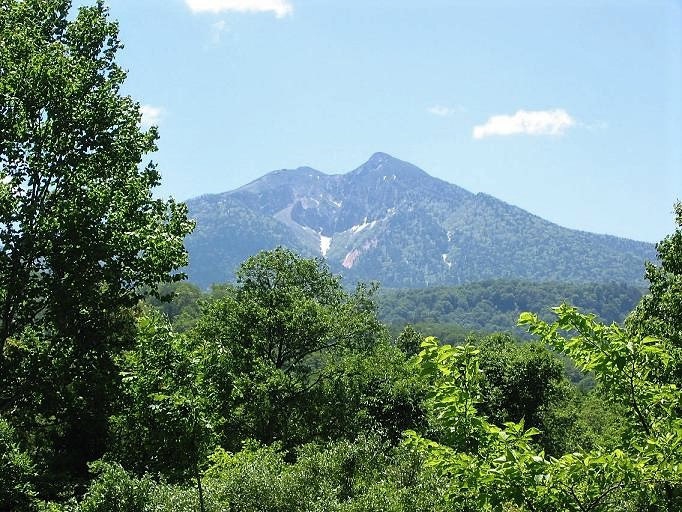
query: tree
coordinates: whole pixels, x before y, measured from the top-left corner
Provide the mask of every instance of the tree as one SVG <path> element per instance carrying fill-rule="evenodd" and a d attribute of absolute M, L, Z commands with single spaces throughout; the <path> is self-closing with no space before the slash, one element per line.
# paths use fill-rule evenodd
<path fill-rule="evenodd" d="M 682 386 L 682 202 L 677 202 L 674 207 L 675 217 L 677 227 L 674 233 L 667 236 L 660 242 L 656 246 L 660 262 L 660 266 L 648 261 L 646 265 L 646 278 L 650 282 L 649 293 L 643 297 L 635 309 L 626 320 L 626 325 L 630 333 L 636 336 L 655 336 L 669 341 L 670 345 L 669 349 L 674 352 L 675 357 L 666 378 Z"/>
<path fill-rule="evenodd" d="M 426 417 L 424 407 L 425 383 L 413 370 L 408 358 L 401 350 L 387 342 L 379 342 L 372 349 L 348 353 L 326 365 L 314 398 L 316 405 L 309 413 L 307 420 L 310 429 L 321 439 L 345 439 L 352 440 L 370 432 L 395 445 L 400 439 L 403 431 L 409 428 L 421 428 L 426 426 Z"/>
<path fill-rule="evenodd" d="M 420 349 L 419 347 L 424 336 L 411 325 L 407 324 L 400 333 L 396 339 L 395 343 L 396 347 L 406 354 L 408 356 L 412 356 L 418 353 Z"/>
<path fill-rule="evenodd" d="M 31 483 L 34 474 L 34 470 L 30 456 L 22 451 L 16 442 L 16 434 L 10 425 L 0 417 L 0 466 L 1 470 L 0 475 L 0 510 L 11 510 L 16 508 L 29 509 L 34 493 Z"/>
<path fill-rule="evenodd" d="M 125 407 L 111 422 L 115 440 L 112 454 L 128 468 L 134 468 L 138 474 L 163 474 L 180 483 L 193 477 L 197 485 L 199 499 L 203 510 L 203 493 L 201 485 L 200 465 L 206 457 L 213 438 L 207 397 L 202 393 L 205 367 L 204 361 L 207 355 L 202 346 L 192 346 L 191 340 L 173 332 L 168 320 L 154 310 L 138 319 L 137 343 L 134 349 L 124 352 L 121 362 Z"/>
<path fill-rule="evenodd" d="M 566 305 L 553 308 L 557 320 L 548 324 L 529 312 L 522 314 L 519 322 L 556 350 L 572 358 L 581 370 L 594 372 L 600 390 L 607 399 L 626 408 L 626 432 L 619 446 L 611 450 L 596 448 L 589 451 L 568 453 L 557 458 L 547 456 L 533 445 L 533 438 L 540 433 L 536 428 L 526 429 L 523 422 L 507 422 L 502 426 L 493 425 L 479 411 L 482 375 L 479 366 L 478 352 L 474 346 L 440 346 L 434 338 L 427 338 L 417 359 L 418 368 L 432 381 L 430 404 L 435 413 L 448 428 L 449 435 L 442 444 L 425 439 L 413 432 L 407 432 L 407 443 L 427 457 L 429 464 L 451 479 L 448 495 L 454 510 L 557 510 L 576 511 L 679 510 L 682 503 L 682 422 L 675 412 L 682 396 L 675 386 L 656 382 L 653 371 L 659 364 L 666 365 L 671 360 L 663 344 L 652 338 L 632 338 L 617 325 L 606 326 Z M 569 340 L 564 337 L 566 332 L 575 333 Z"/>
<path fill-rule="evenodd" d="M 182 240 L 192 227 L 183 204 L 153 198 L 151 190 L 161 182 L 155 164 L 140 165 L 146 153 L 156 150 L 157 129 L 141 130 L 139 104 L 119 91 L 127 74 L 114 61 L 120 46 L 117 23 L 111 22 L 102 0 L 69 18 L 70 0 L 0 0 L 0 350 L 0 411 L 25 435 L 25 441 L 52 447 L 52 463 L 60 463 L 59 471 L 86 474 L 85 461 L 101 455 L 108 413 L 115 401 L 117 374 L 111 356 L 131 341 L 132 316 L 127 312 L 151 287 L 183 277 L 171 271 L 188 263 Z"/>
<path fill-rule="evenodd" d="M 326 365 L 326 358 L 339 356 L 349 351 L 369 350 L 385 336 L 385 330 L 378 322 L 372 297 L 372 289 L 360 286 L 350 294 L 343 289 L 339 277 L 333 275 L 322 260 L 301 258 L 288 249 L 280 248 L 260 253 L 244 262 L 237 273 L 237 283 L 234 295 L 207 304 L 205 312 L 190 335 L 198 337 L 215 358 L 206 371 L 217 398 L 217 406 L 230 421 L 223 431 L 232 441 L 225 440 L 223 446 L 234 448 L 245 438 L 251 437 L 267 443 L 278 439 L 294 445 L 307 435 L 300 419 L 312 405 L 312 396 L 324 375 L 321 369 Z"/>
<path fill-rule="evenodd" d="M 207 298 L 200 288 L 194 284 L 185 281 L 173 283 L 165 284 L 158 288 L 156 296 L 147 297 L 147 303 L 154 307 L 167 316 L 176 332 L 182 332 L 186 331 L 194 325 L 201 313 L 200 301 Z"/>
<path fill-rule="evenodd" d="M 539 428 L 543 434 L 543 446 L 547 447 L 544 420 L 548 411 L 557 403 L 563 403 L 566 396 L 566 383 L 561 361 L 545 347 L 535 342 L 520 343 L 507 334 L 493 334 L 478 340 L 475 344 L 480 353 L 479 357 L 482 374 L 480 412 L 486 415 L 498 426 L 502 425 L 507 421 L 524 421 L 525 426 Z"/>

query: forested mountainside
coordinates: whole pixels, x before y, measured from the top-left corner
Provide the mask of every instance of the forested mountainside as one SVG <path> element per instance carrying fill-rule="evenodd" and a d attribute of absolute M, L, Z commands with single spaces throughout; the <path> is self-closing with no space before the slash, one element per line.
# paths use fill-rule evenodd
<path fill-rule="evenodd" d="M 431 176 L 415 166 L 382 153 L 376 153 L 363 165 L 347 174 L 329 175 L 307 167 L 276 171 L 234 191 L 198 197 L 187 202 L 191 216 L 198 222 L 195 231 L 187 240 L 190 262 L 188 272 L 190 280 L 204 287 L 212 283 L 231 281 L 237 265 L 251 254 L 283 245 L 305 256 L 324 256 L 332 270 L 344 276 L 346 282 L 378 280 L 386 287 L 413 287 L 460 284 L 488 279 L 511 278 L 538 281 L 643 283 L 644 261 L 656 259 L 653 244 L 567 229 L 483 193 L 475 194 Z"/>
<path fill-rule="evenodd" d="M 606 323 L 622 323 L 627 315 L 641 299 L 645 289 L 620 283 L 572 283 L 550 282 L 541 283 L 516 280 L 499 280 L 471 283 L 459 286 L 416 289 L 384 290 L 378 295 L 379 317 L 383 322 L 401 329 L 405 324 L 420 325 L 425 333 L 435 335 L 434 329 L 443 332 L 436 324 L 448 324 L 459 327 L 460 332 L 501 332 L 514 331 L 520 313 L 524 311 L 535 311 L 543 315 L 549 315 L 549 307 L 566 302 L 578 307 L 582 310 L 593 314 Z"/>

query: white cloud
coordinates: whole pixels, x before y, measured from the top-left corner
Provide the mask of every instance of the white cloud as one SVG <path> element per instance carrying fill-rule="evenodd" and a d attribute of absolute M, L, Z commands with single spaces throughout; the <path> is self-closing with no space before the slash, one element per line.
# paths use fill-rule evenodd
<path fill-rule="evenodd" d="M 452 115 L 457 112 L 457 109 L 452 108 L 441 105 L 435 105 L 428 108 L 427 111 L 432 114 L 441 117 L 447 117 Z"/>
<path fill-rule="evenodd" d="M 482 125 L 475 126 L 473 130 L 473 138 L 478 139 L 495 135 L 512 135 L 517 134 L 540 135 L 561 135 L 566 129 L 575 125 L 576 121 L 563 109 L 555 109 L 543 111 L 531 111 L 519 110 L 513 115 L 498 115 L 490 117 L 486 123 Z"/>
<path fill-rule="evenodd" d="M 155 107 L 150 105 L 143 105 L 139 108 L 142 116 L 141 123 L 142 127 L 148 128 L 152 126 L 158 126 L 162 117 L 163 113 L 163 109 L 159 107 Z"/>
<path fill-rule="evenodd" d="M 433 115 L 441 117 L 448 117 L 459 113 L 463 113 L 467 111 L 465 107 L 461 105 L 456 105 L 453 107 L 437 104 L 427 108 L 427 112 Z"/>
<path fill-rule="evenodd" d="M 209 12 L 216 13 L 232 11 L 237 12 L 272 12 L 278 17 L 283 17 L 293 12 L 293 7 L 288 0 L 185 0 L 188 7 L 194 12 Z"/>

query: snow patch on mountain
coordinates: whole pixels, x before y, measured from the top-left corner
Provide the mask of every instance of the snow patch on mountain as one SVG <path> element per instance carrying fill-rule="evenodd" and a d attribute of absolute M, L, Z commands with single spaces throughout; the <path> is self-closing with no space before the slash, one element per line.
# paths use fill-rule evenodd
<path fill-rule="evenodd" d="M 448 256 L 445 252 L 443 255 L 442 253 L 442 259 L 445 265 L 446 264 L 450 269 L 452 266 L 452 262 L 448 261 Z"/>
<path fill-rule="evenodd" d="M 325 257 L 330 247 L 332 241 L 332 237 L 328 237 L 320 234 L 320 251 L 323 257 Z"/>
<path fill-rule="evenodd" d="M 376 220 L 374 221 L 369 222 L 367 221 L 367 217 L 365 217 L 362 224 L 355 225 L 350 228 L 351 232 L 356 233 L 360 232 L 367 228 L 371 228 L 375 226 L 377 222 Z"/>

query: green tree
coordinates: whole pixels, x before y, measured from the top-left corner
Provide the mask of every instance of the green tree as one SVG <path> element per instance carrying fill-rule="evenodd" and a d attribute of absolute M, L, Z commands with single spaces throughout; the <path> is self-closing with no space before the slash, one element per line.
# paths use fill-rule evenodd
<path fill-rule="evenodd" d="M 303 259 L 290 250 L 279 248 L 250 257 L 237 272 L 236 290 L 234 294 L 207 304 L 205 312 L 191 335 L 198 338 L 214 357 L 206 371 L 219 412 L 229 420 L 224 429 L 224 447 L 236 448 L 243 438 L 252 437 L 267 443 L 277 440 L 285 440 L 287 444 L 296 444 L 307 436 L 301 417 L 314 405 L 312 398 L 324 375 L 322 371 L 328 358 L 339 357 L 349 351 L 368 351 L 385 336 L 385 329 L 377 322 L 371 289 L 360 286 L 350 295 L 321 259 Z"/>
<path fill-rule="evenodd" d="M 677 202 L 674 207 L 675 219 L 677 227 L 674 233 L 664 238 L 656 247 L 660 261 L 660 266 L 648 261 L 646 265 L 646 277 L 650 284 L 648 294 L 644 296 L 633 312 L 627 317 L 626 324 L 629 332 L 636 336 L 655 336 L 670 341 L 670 350 L 674 352 L 674 357 L 666 378 L 671 379 L 678 385 L 682 385 L 682 202 Z"/>
<path fill-rule="evenodd" d="M 30 456 L 21 450 L 16 440 L 17 436 L 14 430 L 6 421 L 0 418 L 0 469 L 0 510 L 11 510 L 16 508 L 29 509 L 35 492 L 33 488 L 32 481 L 35 475 L 35 470 Z"/>
<path fill-rule="evenodd" d="M 207 397 L 202 393 L 204 377 L 206 353 L 201 346 L 193 346 L 190 340 L 173 332 L 169 322 L 153 311 L 138 320 L 137 346 L 123 354 L 121 361 L 125 406 L 121 412 L 112 418 L 112 430 L 115 441 L 112 455 L 139 474 L 162 474 L 177 482 L 183 482 L 191 478 L 195 479 L 203 510 L 203 494 L 201 485 L 200 466 L 212 446 L 213 430 Z"/>
<path fill-rule="evenodd" d="M 149 500 L 149 495 L 152 488 L 152 480 L 146 476 L 140 479 L 136 478 L 127 472 L 118 464 L 96 461 L 89 466 L 95 477 L 91 482 L 83 501 L 73 508 L 68 508 L 69 512 L 73 510 L 80 512 L 144 512 L 146 504 Z"/>
<path fill-rule="evenodd" d="M 403 431 L 409 428 L 423 428 L 426 424 L 426 416 L 423 404 L 425 396 L 425 382 L 414 372 L 408 359 L 402 351 L 387 342 L 379 342 L 370 350 L 348 353 L 337 359 L 329 362 L 322 371 L 323 375 L 314 398 L 316 405 L 309 411 L 306 419 L 310 429 L 321 439 L 355 439 L 364 434 L 373 433 L 390 442 L 397 443 Z"/>
<path fill-rule="evenodd" d="M 415 330 L 413 326 L 409 324 L 407 324 L 400 333 L 396 339 L 395 343 L 396 347 L 406 354 L 408 356 L 413 356 L 419 352 L 421 342 L 424 337 L 419 331 Z"/>
<path fill-rule="evenodd" d="M 184 205 L 151 197 L 161 177 L 154 164 L 141 165 L 145 154 L 156 150 L 157 129 L 141 130 L 139 104 L 119 91 L 127 74 L 114 61 L 120 46 L 117 23 L 110 21 L 103 1 L 79 9 L 75 17 L 70 16 L 70 0 L 0 0 L 0 349 L 0 411 L 59 475 L 88 474 L 85 462 L 102 455 L 107 417 L 116 403 L 117 372 L 111 356 L 129 343 L 133 317 L 125 310 L 135 305 L 148 288 L 183 277 L 171 271 L 188 263 L 182 241 L 192 227 Z"/>
<path fill-rule="evenodd" d="M 682 422 L 675 413 L 682 397 L 677 387 L 652 380 L 658 366 L 671 362 L 664 344 L 652 338 L 632 338 L 616 325 L 606 326 L 568 306 L 563 305 L 554 309 L 556 321 L 548 323 L 529 313 L 521 315 L 520 323 L 555 349 L 571 357 L 581 370 L 594 373 L 601 391 L 608 400 L 626 408 L 626 431 L 619 446 L 611 450 L 599 448 L 584 452 L 576 451 L 554 458 L 537 449 L 532 440 L 540 432 L 535 428 L 525 429 L 523 422 L 508 422 L 501 426 L 492 425 L 477 409 L 481 399 L 481 375 L 477 350 L 471 344 L 457 347 L 440 346 L 434 338 L 426 338 L 417 360 L 420 370 L 433 381 L 430 405 L 448 428 L 450 435 L 443 444 L 425 439 L 413 432 L 407 432 L 407 443 L 428 457 L 428 463 L 452 480 L 448 493 L 453 510 L 556 510 L 579 511 L 679 510 L 682 499 Z M 563 335 L 567 332 L 576 334 L 568 340 Z"/>
<path fill-rule="evenodd" d="M 478 409 L 499 427 L 507 421 L 524 421 L 525 426 L 539 428 L 543 433 L 543 446 L 548 446 L 544 442 L 544 420 L 547 412 L 555 406 L 562 404 L 567 397 L 567 383 L 564 376 L 562 362 L 544 346 L 536 342 L 520 343 L 507 334 L 493 334 L 476 341 L 475 345 L 479 352 L 480 368 L 484 378 L 481 383 L 481 402 Z"/>
<path fill-rule="evenodd" d="M 598 392 L 613 405 L 624 409 L 621 445 L 610 452 L 597 449 L 573 460 L 565 455 L 566 478 L 579 473 L 573 465 L 586 465 L 588 477 L 597 477 L 596 472 L 605 469 L 599 462 L 591 469 L 586 462 L 592 456 L 595 461 L 615 462 L 615 469 L 611 481 L 603 481 L 603 491 L 618 499 L 621 494 L 642 505 L 647 504 L 650 510 L 678 510 L 682 504 L 682 421 L 678 415 L 682 394 L 677 386 L 658 379 L 666 368 L 679 363 L 677 353 L 671 353 L 668 342 L 647 336 L 634 336 L 616 324 L 608 326 L 597 322 L 593 315 L 582 315 L 574 308 L 565 304 L 553 309 L 557 319 L 550 324 L 529 313 L 522 314 L 519 322 L 555 349 L 569 356 L 581 371 L 594 373 Z M 575 335 L 570 338 L 565 338 L 566 331 Z"/>
<path fill-rule="evenodd" d="M 201 308 L 200 301 L 204 299 L 205 295 L 198 286 L 184 281 L 182 282 L 170 283 L 159 286 L 157 290 L 156 296 L 149 296 L 146 302 L 166 315 L 173 325 L 173 329 L 177 332 L 185 332 L 193 326 L 201 314 Z"/>
<path fill-rule="evenodd" d="M 147 298 L 147 303 L 165 314 L 171 322 L 174 332 L 186 332 L 194 326 L 202 313 L 202 305 L 209 302 L 234 294 L 234 286 L 230 283 L 213 284 L 209 291 L 203 291 L 196 285 L 185 281 L 177 282 L 164 284 L 158 287 L 155 294 Z"/>

